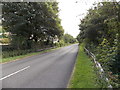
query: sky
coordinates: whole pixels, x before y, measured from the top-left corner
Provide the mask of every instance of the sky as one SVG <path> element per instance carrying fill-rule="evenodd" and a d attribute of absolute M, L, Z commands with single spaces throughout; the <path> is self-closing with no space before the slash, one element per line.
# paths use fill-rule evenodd
<path fill-rule="evenodd" d="M 59 15 L 59 16 L 61 19 L 62 20 L 61 23 L 65 32 L 66 33 L 67 33 L 75 37 L 79 34 L 80 30 L 79 31 L 79 26 L 78 26 L 80 23 L 80 19 L 83 19 L 87 12 L 87 10 L 93 6 L 93 3 L 97 2 L 106 1 L 104 0 L 56 0 L 59 2 L 58 6 L 60 10 Z M 116 0 L 119 1 L 120 1 L 120 0 Z M 1 19 L 0 22 L 1 24 Z"/>
<path fill-rule="evenodd" d="M 59 18 L 63 21 L 61 21 L 61 26 L 62 24 L 64 31 L 65 29 L 65 33 L 67 33 L 73 36 L 74 37 L 76 37 L 79 33 L 80 32 L 78 24 L 79 26 L 80 22 L 80 19 L 83 19 L 87 12 L 87 10 L 93 6 L 93 4 L 98 2 L 105 1 L 103 0 L 56 0 L 59 2 L 58 6 L 60 10 L 59 14 Z M 120 0 L 116 0 L 118 1 Z"/>

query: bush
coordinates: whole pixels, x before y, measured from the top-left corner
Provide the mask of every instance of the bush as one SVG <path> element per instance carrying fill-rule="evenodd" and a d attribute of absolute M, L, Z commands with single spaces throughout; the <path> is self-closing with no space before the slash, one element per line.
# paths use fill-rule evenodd
<path fill-rule="evenodd" d="M 55 46 L 60 47 L 65 46 L 66 45 L 64 41 L 62 40 L 58 41 L 60 42 L 55 43 Z"/>
<path fill-rule="evenodd" d="M 6 44 L 10 43 L 10 39 L 8 38 L 2 38 L 1 40 L 0 38 L 0 43 L 5 44 Z"/>
<path fill-rule="evenodd" d="M 2 54 L 2 58 L 5 58 L 17 56 L 24 55 L 31 52 L 35 52 L 34 51 L 33 49 L 29 50 L 19 50 L 7 51 L 3 51 Z"/>

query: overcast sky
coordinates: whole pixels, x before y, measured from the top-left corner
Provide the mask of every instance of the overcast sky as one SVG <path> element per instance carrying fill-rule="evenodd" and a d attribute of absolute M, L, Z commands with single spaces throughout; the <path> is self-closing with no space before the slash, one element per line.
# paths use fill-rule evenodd
<path fill-rule="evenodd" d="M 79 29 L 78 25 L 80 24 L 80 19 L 82 19 L 85 15 L 86 14 L 88 9 L 91 7 L 92 7 L 95 2 L 98 3 L 96 2 L 105 1 L 103 0 L 57 0 L 59 3 L 58 8 L 59 6 L 60 11 L 59 16 L 61 19 L 62 20 L 61 23 L 65 31 L 65 33 L 71 34 L 72 36 L 76 37 L 79 33 Z M 120 0 L 116 0 L 119 1 L 120 1 Z"/>
<path fill-rule="evenodd" d="M 59 2 L 58 6 L 60 10 L 59 15 L 59 16 L 61 19 L 62 20 L 61 23 L 65 31 L 65 33 L 71 34 L 72 36 L 76 37 L 79 33 L 79 29 L 78 25 L 80 24 L 80 19 L 82 19 L 86 14 L 88 9 L 94 5 L 92 4 L 96 2 L 106 1 L 104 0 L 56 0 Z M 43 0 L 35 0 L 38 1 L 45 1 Z M 120 1 L 120 0 L 116 0 L 119 1 Z M 10 0 L 12 1 L 14 0 Z M 0 21 L 1 23 L 1 19 Z"/>

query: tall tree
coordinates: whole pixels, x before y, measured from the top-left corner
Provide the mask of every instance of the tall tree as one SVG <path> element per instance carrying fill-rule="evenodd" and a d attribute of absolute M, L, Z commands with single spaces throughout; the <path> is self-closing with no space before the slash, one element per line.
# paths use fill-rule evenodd
<path fill-rule="evenodd" d="M 95 53 L 96 56 L 98 61 L 102 64 L 103 67 L 106 72 L 107 73 L 112 72 L 114 77 L 115 75 L 115 78 L 117 74 L 120 77 L 120 43 L 120 29 L 119 31 L 120 25 L 120 17 L 119 19 L 120 11 L 120 3 L 118 2 L 100 2 L 102 3 L 98 3 L 97 6 L 89 10 L 88 13 L 84 19 L 82 20 L 80 26 L 79 24 L 80 29 L 80 33 L 77 38 L 79 41 L 80 42 L 84 42 L 86 43 L 86 47 L 90 50 Z M 118 87 L 120 84 L 120 82 L 118 77 L 116 81 L 114 78 L 112 85 L 113 83 L 113 86 Z"/>
<path fill-rule="evenodd" d="M 12 41 L 13 43 L 11 44 L 15 44 L 15 42 L 17 42 L 16 44 L 17 48 L 23 48 L 21 47 L 27 48 L 31 48 L 32 43 L 37 43 L 43 44 L 49 38 L 49 40 L 51 40 L 50 38 L 54 38 L 57 35 L 59 39 L 62 36 L 64 31 L 61 25 L 61 21 L 58 17 L 58 9 L 57 2 L 24 2 L 20 3 L 10 2 L 4 2 L 3 5 L 3 28 L 7 31 L 11 33 Z"/>

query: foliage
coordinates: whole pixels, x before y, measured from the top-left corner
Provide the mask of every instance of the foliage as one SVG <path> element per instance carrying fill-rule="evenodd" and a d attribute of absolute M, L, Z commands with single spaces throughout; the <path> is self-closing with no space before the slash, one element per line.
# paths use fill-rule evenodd
<path fill-rule="evenodd" d="M 2 17 L 3 17 L 2 25 L 3 27 L 6 31 L 11 33 L 11 36 L 12 40 L 11 45 L 12 43 L 14 47 L 15 45 L 17 49 L 29 49 L 36 45 L 37 44 L 44 46 L 44 42 L 53 42 L 53 39 L 56 35 L 59 39 L 63 34 L 63 29 L 60 23 L 61 21 L 58 17 L 58 3 L 56 2 L 3 2 L 2 13 L 3 13 Z M 46 43 L 48 44 L 50 43 Z"/>
<path fill-rule="evenodd" d="M 0 33 L 2 33 L 2 27 L 0 25 Z"/>
<path fill-rule="evenodd" d="M 65 40 L 61 40 L 55 44 L 57 45 L 55 46 L 60 47 L 65 46 L 67 44 L 63 41 Z"/>
<path fill-rule="evenodd" d="M 66 44 L 67 43 L 75 43 L 76 41 L 76 39 L 72 36 L 69 34 L 65 34 L 63 37 L 63 38 Z"/>
<path fill-rule="evenodd" d="M 119 31 L 120 25 L 120 3 L 116 2 L 103 2 L 99 3 L 93 8 L 89 10 L 87 15 L 86 16 L 82 21 L 81 19 L 81 24 L 79 25 L 80 29 L 80 33 L 77 38 L 79 41 L 79 43 L 84 42 L 86 43 L 86 47 L 95 54 L 97 59 L 102 65 L 107 74 L 111 81 L 111 84 L 115 87 L 119 87 L 120 85 L 120 29 Z M 115 78 L 110 78 L 113 77 Z M 110 73 L 112 74 L 109 74 Z"/>
<path fill-rule="evenodd" d="M 39 52 L 34 52 L 34 50 L 21 50 L 19 51 L 21 53 L 21 55 L 16 51 L 11 52 L 12 54 L 10 54 L 10 52 L 8 53 L 7 52 L 4 52 L 3 54 L 6 55 L 4 57 L 6 57 L 6 58 L 3 58 L 2 60 L 0 60 L 0 63 L 10 62 L 10 61 L 18 60 L 18 59 L 26 58 L 26 57 L 29 57 L 34 55 L 42 54 L 42 53 L 48 52 L 56 49 L 56 48 L 55 49 L 52 49 L 50 48 L 50 49 L 45 49 Z M 18 54 L 19 54 L 17 55 L 15 54 L 15 52 Z M 12 55 L 12 57 L 9 56 L 9 55 Z M 4 53 L 6 53 L 6 54 L 4 54 Z M 20 55 L 18 56 L 18 55 Z M 13 53 L 14 52 L 14 53 Z M 16 55 L 16 56 L 15 56 Z M 8 56 L 8 57 L 7 57 Z"/>
<path fill-rule="evenodd" d="M 10 42 L 9 38 L 1 38 L 0 41 L 0 43 L 5 44 L 11 43 Z"/>

